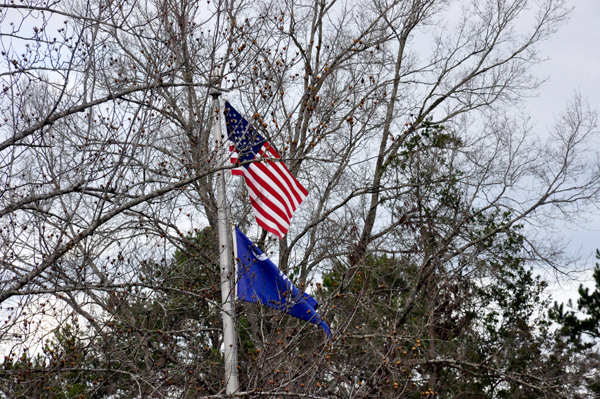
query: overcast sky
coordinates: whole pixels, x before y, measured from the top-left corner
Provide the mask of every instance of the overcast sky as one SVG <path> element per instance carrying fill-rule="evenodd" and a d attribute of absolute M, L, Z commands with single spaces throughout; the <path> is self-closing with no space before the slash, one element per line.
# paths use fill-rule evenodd
<path fill-rule="evenodd" d="M 571 0 L 571 4 L 575 6 L 570 19 L 549 41 L 544 43 L 541 48 L 541 54 L 551 58 L 535 68 L 539 77 L 548 77 L 546 84 L 542 87 L 539 98 L 531 100 L 529 106 L 532 116 L 541 121 L 546 120 L 551 121 L 553 115 L 559 112 L 564 107 L 566 99 L 572 96 L 575 91 L 580 91 L 584 98 L 587 97 L 594 108 L 600 107 L 600 0 Z"/>
<path fill-rule="evenodd" d="M 536 67 L 535 72 L 538 77 L 547 77 L 548 80 L 541 89 L 538 98 L 531 99 L 528 104 L 528 109 L 531 115 L 537 122 L 537 128 L 543 129 L 552 124 L 554 117 L 564 108 L 566 100 L 576 92 L 580 92 L 583 98 L 588 100 L 592 109 L 600 110 L 600 0 L 571 0 L 571 4 L 575 7 L 568 22 L 547 42 L 541 48 L 541 54 L 551 59 Z M 570 238 L 570 248 L 574 251 L 581 250 L 581 255 L 590 256 L 587 266 L 592 267 L 595 260 L 592 256 L 595 249 L 600 247 L 600 216 L 575 232 L 565 232 Z M 576 298 L 576 292 L 572 291 L 566 296 Z M 570 285 L 571 290 L 579 285 L 578 281 Z M 563 299 L 564 295 L 555 295 L 555 299 Z M 591 287 L 590 281 L 587 285 Z"/>

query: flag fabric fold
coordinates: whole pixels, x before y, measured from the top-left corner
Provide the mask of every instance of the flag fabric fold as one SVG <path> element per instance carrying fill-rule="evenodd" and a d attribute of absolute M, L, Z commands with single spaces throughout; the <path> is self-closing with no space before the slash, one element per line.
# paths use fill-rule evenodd
<path fill-rule="evenodd" d="M 239 300 L 256 303 L 262 303 L 272 308 L 284 311 L 292 316 L 320 326 L 330 338 L 331 332 L 328 326 L 315 310 L 318 304 L 310 295 L 300 292 L 288 278 L 261 250 L 236 227 L 235 231 L 236 249 L 236 258 L 238 265 L 237 296 Z"/>
<path fill-rule="evenodd" d="M 258 224 L 267 231 L 281 238 L 289 231 L 291 217 L 295 211 L 308 194 L 308 192 L 289 171 L 271 144 L 258 133 L 255 128 L 234 109 L 230 103 L 226 102 L 224 115 L 230 144 L 231 158 L 231 163 L 238 166 L 232 170 L 232 174 L 244 176 L 254 214 Z"/>

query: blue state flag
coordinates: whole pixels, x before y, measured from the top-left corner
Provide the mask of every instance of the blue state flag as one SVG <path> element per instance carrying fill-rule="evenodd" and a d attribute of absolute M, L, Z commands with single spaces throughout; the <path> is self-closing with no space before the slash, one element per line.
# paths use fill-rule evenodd
<path fill-rule="evenodd" d="M 282 310 L 295 317 L 319 325 L 331 338 L 331 332 L 328 326 L 315 310 L 318 304 L 310 295 L 301 292 L 294 285 L 262 251 L 236 227 L 237 258 L 238 264 L 237 296 L 239 300 L 257 303 L 262 303 L 272 308 Z"/>

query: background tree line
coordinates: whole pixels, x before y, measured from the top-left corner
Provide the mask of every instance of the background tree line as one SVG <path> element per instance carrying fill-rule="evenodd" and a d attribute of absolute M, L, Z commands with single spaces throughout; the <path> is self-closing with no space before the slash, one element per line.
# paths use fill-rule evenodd
<path fill-rule="evenodd" d="M 598 377 L 599 275 L 596 290 L 581 290 L 577 310 L 550 303 L 540 271 L 567 273 L 575 266 L 553 235 L 539 233 L 557 221 L 573 221 L 597 207 L 600 184 L 595 138 L 596 116 L 579 97 L 573 98 L 549 132 L 537 133 L 518 107 L 541 83 L 529 70 L 541 60 L 536 48 L 569 16 L 567 1 L 315 0 L 203 1 L 182 0 L 4 1 L 1 5 L 0 194 L 0 344 L 4 355 L 0 378 L 0 396 L 12 398 L 224 397 L 215 187 L 217 174 L 229 172 L 212 134 L 212 91 L 216 86 L 266 136 L 310 194 L 293 219 L 291 230 L 281 242 L 257 230 L 242 182 L 229 178 L 230 215 L 298 285 L 316 297 L 335 337 L 328 341 L 318 328 L 261 306 L 236 303 L 242 397 L 345 398 L 370 397 L 417 398 L 585 398 L 600 394 Z"/>

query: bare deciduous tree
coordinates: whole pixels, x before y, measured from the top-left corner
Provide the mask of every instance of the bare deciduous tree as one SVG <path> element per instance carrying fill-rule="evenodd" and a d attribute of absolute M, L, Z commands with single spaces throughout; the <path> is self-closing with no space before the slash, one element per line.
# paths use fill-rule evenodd
<path fill-rule="evenodd" d="M 294 217 L 290 233 L 277 244 L 263 230 L 254 238 L 293 280 L 323 302 L 320 311 L 334 329 L 334 340 L 326 340 L 319 330 L 271 310 L 248 304 L 237 304 L 241 386 L 238 396 L 309 397 L 580 397 L 589 393 L 581 377 L 594 370 L 554 339 L 545 312 L 544 285 L 531 268 L 545 266 L 563 274 L 571 266 L 556 245 L 535 230 L 556 220 L 572 220 L 597 205 L 600 183 L 593 137 L 597 117 L 580 98 L 573 99 L 550 133 L 539 136 L 517 108 L 541 83 L 529 71 L 538 62 L 537 45 L 553 33 L 569 14 L 565 1 L 500 0 L 480 2 L 424 0 L 362 1 L 248 1 L 100 0 L 91 2 L 6 1 L 0 5 L 2 69 L 0 160 L 3 186 L 0 208 L 2 274 L 0 343 L 5 354 L 1 393 L 6 397 L 223 397 L 219 290 L 217 266 L 215 176 L 228 172 L 212 134 L 211 90 L 220 90 L 271 142 L 310 194 Z M 229 178 L 230 214 L 242 228 L 257 232 L 242 182 Z"/>

